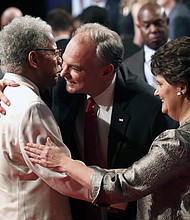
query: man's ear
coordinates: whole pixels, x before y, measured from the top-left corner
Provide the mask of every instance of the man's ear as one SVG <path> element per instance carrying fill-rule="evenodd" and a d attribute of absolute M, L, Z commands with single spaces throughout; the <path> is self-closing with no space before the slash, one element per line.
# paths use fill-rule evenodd
<path fill-rule="evenodd" d="M 38 59 L 37 55 L 35 51 L 30 51 L 28 55 L 28 60 L 30 64 L 33 68 L 37 68 Z"/>
<path fill-rule="evenodd" d="M 114 68 L 113 64 L 108 64 L 103 67 L 103 72 L 102 76 L 106 78 L 108 78 L 114 74 Z"/>

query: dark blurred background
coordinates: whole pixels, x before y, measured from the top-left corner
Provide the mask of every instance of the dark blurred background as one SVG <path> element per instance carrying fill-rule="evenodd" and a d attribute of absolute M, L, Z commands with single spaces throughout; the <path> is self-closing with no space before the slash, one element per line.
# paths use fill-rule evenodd
<path fill-rule="evenodd" d="M 52 9 L 56 7 L 62 7 L 71 13 L 71 0 L 5 0 L 1 0 L 0 3 L 0 14 L 8 7 L 12 6 L 17 7 L 22 11 L 24 15 L 28 14 L 36 17 L 41 17 L 42 19 L 46 19 L 47 12 Z"/>

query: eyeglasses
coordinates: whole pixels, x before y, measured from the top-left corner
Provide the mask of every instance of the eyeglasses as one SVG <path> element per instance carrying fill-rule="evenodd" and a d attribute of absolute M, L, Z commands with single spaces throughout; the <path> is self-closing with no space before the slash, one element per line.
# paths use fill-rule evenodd
<path fill-rule="evenodd" d="M 44 48 L 38 48 L 33 51 L 49 51 L 54 52 L 54 56 L 59 57 L 61 57 L 62 53 L 62 49 L 58 49 Z"/>

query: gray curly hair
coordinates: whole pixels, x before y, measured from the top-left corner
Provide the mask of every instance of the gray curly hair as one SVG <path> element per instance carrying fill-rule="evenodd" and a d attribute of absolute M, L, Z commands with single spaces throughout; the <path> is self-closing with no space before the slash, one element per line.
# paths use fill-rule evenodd
<path fill-rule="evenodd" d="M 27 15 L 22 17 L 13 19 L 12 22 L 3 28 L 0 33 L 0 52 L 1 68 L 3 72 L 9 72 L 13 71 L 18 74 L 22 72 L 23 66 L 26 63 L 29 52 L 37 48 L 41 48 L 46 47 L 49 42 L 52 31 L 51 26 L 49 25 L 39 17 L 37 18 Z"/>

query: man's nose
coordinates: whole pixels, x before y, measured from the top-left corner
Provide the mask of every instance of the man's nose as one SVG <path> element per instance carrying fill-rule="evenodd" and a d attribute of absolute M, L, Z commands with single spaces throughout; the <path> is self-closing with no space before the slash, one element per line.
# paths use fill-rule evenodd
<path fill-rule="evenodd" d="M 60 74 L 61 77 L 66 77 L 69 73 L 70 75 L 69 71 L 69 67 L 63 62 L 62 63 L 62 70 Z"/>
<path fill-rule="evenodd" d="M 151 24 L 150 27 L 150 31 L 152 32 L 156 32 L 157 30 L 157 26 L 155 24 Z"/>

